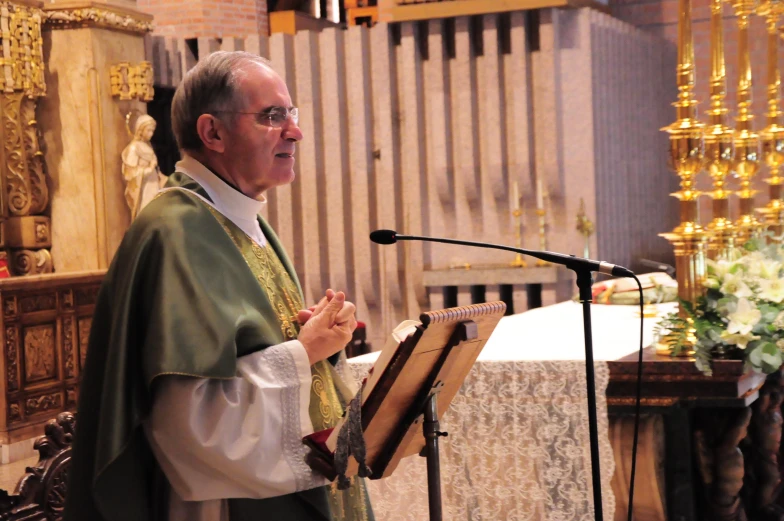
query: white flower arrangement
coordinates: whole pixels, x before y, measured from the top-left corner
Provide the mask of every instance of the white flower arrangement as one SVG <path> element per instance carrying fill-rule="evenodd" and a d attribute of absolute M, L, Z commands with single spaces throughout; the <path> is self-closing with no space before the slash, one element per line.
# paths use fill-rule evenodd
<path fill-rule="evenodd" d="M 784 249 L 777 245 L 765 245 L 758 241 L 751 241 L 744 246 L 744 254 L 734 258 L 707 262 L 706 293 L 694 304 L 681 302 L 681 307 L 686 313 L 686 318 L 673 314 L 666 317 L 657 327 L 658 333 L 665 332 L 663 338 L 671 347 L 674 355 L 678 355 L 691 346 L 688 340 L 691 332 L 696 335 L 695 354 L 697 367 L 706 374 L 711 374 L 711 361 L 715 358 L 733 358 L 743 360 L 749 368 L 762 373 L 771 373 L 779 368 L 784 360 Z"/>

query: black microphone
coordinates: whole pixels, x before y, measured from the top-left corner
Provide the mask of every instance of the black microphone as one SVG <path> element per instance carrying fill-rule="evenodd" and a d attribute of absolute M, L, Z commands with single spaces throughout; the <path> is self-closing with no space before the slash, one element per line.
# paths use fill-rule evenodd
<path fill-rule="evenodd" d="M 399 240 L 411 240 L 435 242 L 484 248 L 498 249 L 523 254 L 552 263 L 562 265 L 575 271 L 586 271 L 599 272 L 617 277 L 634 277 L 634 273 L 626 268 L 605 262 L 592 260 L 569 255 L 546 251 L 528 250 L 509 246 L 451 239 L 408 235 L 399 235 L 395 230 L 377 230 L 370 233 L 371 241 L 384 245 L 394 244 Z"/>

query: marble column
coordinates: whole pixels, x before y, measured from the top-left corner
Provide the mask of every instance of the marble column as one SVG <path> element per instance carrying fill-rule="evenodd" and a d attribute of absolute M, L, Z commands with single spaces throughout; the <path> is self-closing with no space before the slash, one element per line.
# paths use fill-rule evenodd
<path fill-rule="evenodd" d="M 144 35 L 152 30 L 152 17 L 137 10 L 133 0 L 98 1 L 50 0 L 43 7 L 44 19 L 43 45 L 48 96 L 38 106 L 38 120 L 43 132 L 45 155 L 51 180 L 52 255 L 55 271 L 66 272 L 107 268 L 130 222 L 130 212 L 125 202 L 121 152 L 130 139 L 126 126 L 126 115 L 132 113 L 131 121 L 146 110 L 146 104 L 137 97 L 127 101 L 111 95 L 110 68 L 122 62 L 137 64 L 145 60 Z"/>

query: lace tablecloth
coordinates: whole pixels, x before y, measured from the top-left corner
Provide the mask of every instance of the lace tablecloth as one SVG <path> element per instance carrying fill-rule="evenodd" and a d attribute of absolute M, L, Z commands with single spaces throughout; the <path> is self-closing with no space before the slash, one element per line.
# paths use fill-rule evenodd
<path fill-rule="evenodd" d="M 593 509 L 582 319 L 579 305 L 568 302 L 503 318 L 450 408 L 444 415 L 440 428 L 450 436 L 440 439 L 441 470 L 444 516 L 445 521 L 515 521 L 519 520 L 586 521 L 594 519 Z M 615 506 L 611 485 L 614 463 L 609 439 L 605 391 L 609 376 L 606 360 L 615 359 L 635 351 L 639 345 L 639 320 L 630 306 L 593 306 L 594 347 L 604 518 L 612 519 Z M 414 456 L 403 460 L 391 478 L 368 481 L 376 521 L 428 521 L 428 507 L 425 458 Z M 357 381 L 366 375 L 377 353 L 351 359 L 349 364 Z M 647 326 L 645 343 L 651 341 L 651 326 Z"/>

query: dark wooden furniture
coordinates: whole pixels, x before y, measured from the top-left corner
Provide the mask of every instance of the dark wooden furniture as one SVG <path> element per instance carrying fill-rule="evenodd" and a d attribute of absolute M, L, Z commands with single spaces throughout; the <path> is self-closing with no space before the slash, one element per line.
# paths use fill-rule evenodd
<path fill-rule="evenodd" d="M 19 481 L 15 491 L 10 494 L 6 491 L 0 490 L 0 521 L 58 521 L 62 519 L 66 495 L 67 475 L 71 460 L 72 443 L 76 425 L 75 417 L 71 412 L 59 413 L 56 419 L 49 421 L 45 427 L 45 434 L 35 442 L 35 448 L 39 453 L 39 461 L 36 466 L 27 468 L 26 472 Z"/>
<path fill-rule="evenodd" d="M 98 291 L 105 270 L 90 272 L 41 275 L 0 280 L 0 339 L 4 354 L 0 359 L 0 386 L 4 407 L 0 407 L 0 444 L 8 444 L 42 435 L 44 424 L 59 413 L 74 409 L 77 401 L 79 375 L 85 358 L 89 332 Z"/>
<path fill-rule="evenodd" d="M 744 370 L 743 362 L 735 360 L 718 360 L 713 365 L 714 376 L 708 378 L 697 370 L 692 359 L 657 355 L 651 347 L 644 352 L 642 413 L 637 478 L 635 482 L 635 512 L 639 520 L 784 520 L 784 511 L 778 506 L 781 490 L 780 451 L 782 424 L 781 407 L 782 397 L 781 372 L 767 376 Z M 606 393 L 611 436 L 616 464 L 613 487 L 616 497 L 616 520 L 626 519 L 638 355 L 636 353 L 609 363 L 610 379 Z"/>

